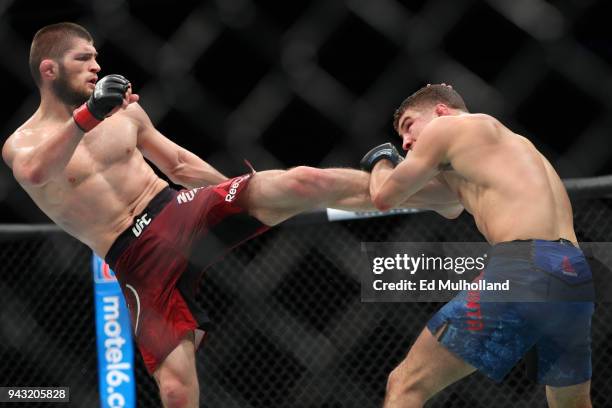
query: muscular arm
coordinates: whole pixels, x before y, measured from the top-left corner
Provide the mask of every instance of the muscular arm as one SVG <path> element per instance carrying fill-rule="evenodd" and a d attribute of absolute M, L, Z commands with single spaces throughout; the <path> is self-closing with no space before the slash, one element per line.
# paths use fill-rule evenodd
<path fill-rule="evenodd" d="M 38 186 L 45 184 L 64 169 L 70 160 L 84 133 L 75 123 L 71 117 L 58 127 L 48 131 L 48 135 L 35 134 L 33 130 L 25 129 L 17 132 L 6 141 L 2 153 L 5 161 L 12 169 L 15 177 L 20 183 Z"/>
<path fill-rule="evenodd" d="M 138 95 L 132 94 L 130 85 L 125 78 L 116 75 L 104 77 L 97 85 L 94 92 L 87 103 L 75 110 L 72 115 L 63 122 L 34 129 L 25 128 L 17 131 L 9 139 L 3 147 L 2 155 L 7 164 L 12 168 L 14 176 L 21 184 L 37 186 L 43 185 L 63 171 L 73 155 L 84 134 L 83 128 L 86 132 L 94 127 L 105 117 L 112 115 L 120 109 L 125 109 L 129 104 L 138 100 Z M 126 88 L 110 87 L 117 83 L 117 77 Z M 103 117 L 96 117 L 91 113 L 93 108 Z"/>
<path fill-rule="evenodd" d="M 131 111 L 138 124 L 138 147 L 145 157 L 152 162 L 175 183 L 190 188 L 216 184 L 223 182 L 228 178 L 194 154 L 176 144 L 161 134 L 153 125 L 148 116 L 140 106 L 134 104 Z"/>
<path fill-rule="evenodd" d="M 440 172 L 440 165 L 447 160 L 448 137 L 451 132 L 456 133 L 457 129 L 450 121 L 445 119 L 429 125 L 428 129 L 424 129 L 419 141 L 409 156 L 394 169 L 388 161 L 380 161 L 373 169 L 369 191 L 377 208 L 383 210 L 395 207 L 404 207 L 427 208 L 434 210 L 448 218 L 455 218 L 460 214 L 463 208 L 455 194 L 448 187 L 444 181 L 437 177 Z"/>
<path fill-rule="evenodd" d="M 377 208 L 384 210 L 397 206 L 406 201 L 417 192 L 425 187 L 439 172 L 439 167 L 445 157 L 445 148 L 436 130 L 424 130 L 419 141 L 411 153 L 397 167 L 392 168 L 388 161 L 380 161 L 373 169 L 370 187 L 370 191 L 373 201 Z"/>
<path fill-rule="evenodd" d="M 452 192 L 446 183 L 438 176 L 431 180 L 420 190 L 413 194 L 395 208 L 415 208 L 432 210 L 449 219 L 453 219 L 458 217 L 464 209 L 456 194 Z"/>

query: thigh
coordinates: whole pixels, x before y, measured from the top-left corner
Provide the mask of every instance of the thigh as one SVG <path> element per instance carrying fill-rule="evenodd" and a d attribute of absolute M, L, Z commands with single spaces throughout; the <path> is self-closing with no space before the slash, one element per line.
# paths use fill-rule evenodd
<path fill-rule="evenodd" d="M 268 225 L 274 225 L 301 212 L 315 209 L 328 207 L 351 210 L 365 210 L 374 208 L 369 195 L 369 174 L 359 170 L 344 168 L 330 168 L 322 169 L 303 166 L 299 166 L 286 171 L 267 171 L 254 174 L 245 197 L 246 203 L 245 208 L 249 208 L 249 213 Z"/>
<path fill-rule="evenodd" d="M 180 253 L 192 263 L 203 270 L 219 260 L 234 247 L 269 229 L 257 219 L 249 215 L 245 201 L 245 197 L 250 188 L 250 183 L 255 175 L 249 173 L 229 180 L 223 183 L 205 188 L 180 192 L 172 206 L 163 214 L 166 224 L 163 229 L 159 229 L 158 234 L 163 238 L 167 245 Z"/>
<path fill-rule="evenodd" d="M 291 198 L 289 193 L 294 186 L 295 176 L 294 178 L 295 168 L 288 170 L 270 170 L 257 172 L 252 175 L 249 183 L 248 188 L 243 196 L 239 197 L 239 201 L 245 208 L 252 209 L 266 208 L 281 209 L 289 207 L 294 204 L 294 199 Z"/>
<path fill-rule="evenodd" d="M 263 171 L 253 174 L 245 193 L 238 197 L 237 202 L 241 207 L 247 209 L 248 213 L 262 222 L 267 225 L 275 225 L 291 217 L 297 213 L 309 208 L 309 203 L 302 197 L 294 193 L 299 186 L 294 173 L 298 172 L 291 170 L 271 170 L 267 171 Z"/>
<path fill-rule="evenodd" d="M 490 302 L 481 302 L 469 292 L 463 292 L 441 308 L 430 320 L 427 326 L 431 332 L 437 332 L 441 326 L 447 325 L 445 329 L 440 335 L 438 340 L 441 345 L 495 381 L 500 382 L 525 353 L 534 345 L 538 337 L 538 333 L 531 329 L 530 323 L 524 314 L 524 304 L 516 303 Z"/>
<path fill-rule="evenodd" d="M 544 315 L 542 325 L 545 325 L 542 338 L 537 342 L 538 360 L 538 382 L 555 387 L 564 387 L 584 383 L 590 379 L 592 374 L 591 357 L 591 322 L 594 306 L 592 302 L 565 302 L 561 303 L 550 303 L 542 305 L 540 315 Z"/>
<path fill-rule="evenodd" d="M 404 382 L 409 382 L 417 388 L 428 398 L 440 391 L 449 385 L 474 372 L 477 369 L 466 362 L 439 343 L 437 338 L 446 327 L 443 327 L 433 335 L 427 327 L 423 330 L 410 350 L 407 356 L 394 371 L 397 378 Z"/>

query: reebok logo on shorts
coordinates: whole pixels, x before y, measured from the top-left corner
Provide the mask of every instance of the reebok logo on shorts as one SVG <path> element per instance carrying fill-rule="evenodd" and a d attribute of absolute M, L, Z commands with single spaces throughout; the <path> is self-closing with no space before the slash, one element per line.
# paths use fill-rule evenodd
<path fill-rule="evenodd" d="M 151 220 L 151 219 L 148 218 L 148 214 L 144 213 L 143 215 L 134 222 L 134 226 L 132 227 L 132 231 L 135 236 L 135 237 L 139 237 L 143 231 L 146 226 L 150 224 Z"/>
<path fill-rule="evenodd" d="M 246 177 L 247 176 L 242 176 L 244 177 L 237 178 L 231 185 L 228 193 L 226 194 L 225 199 L 226 202 L 231 202 L 235 199 L 238 187 L 239 187 L 241 183 Z"/>

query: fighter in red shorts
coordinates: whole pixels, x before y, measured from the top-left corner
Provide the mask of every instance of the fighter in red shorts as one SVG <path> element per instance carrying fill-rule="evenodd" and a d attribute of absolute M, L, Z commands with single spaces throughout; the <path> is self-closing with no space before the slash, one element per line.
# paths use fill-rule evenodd
<path fill-rule="evenodd" d="M 206 319 L 192 300 L 194 281 L 200 272 L 233 247 L 300 212 L 319 207 L 332 207 L 348 209 L 370 209 L 369 174 L 357 170 L 299 167 L 286 171 L 275 170 L 249 174 L 230 180 L 196 156 L 172 142 L 157 131 L 133 94 L 129 81 L 119 75 L 110 75 L 98 80 L 97 53 L 89 33 L 77 24 L 61 23 L 41 28 L 32 41 L 29 66 L 42 97 L 38 110 L 6 140 L 2 154 L 17 180 L 39 207 L 56 223 L 108 261 L 116 272 L 128 304 L 137 342 L 146 364 L 158 383 L 163 405 L 175 407 L 198 407 L 199 394 L 194 354 L 197 342 L 193 331 L 206 328 Z M 418 207 L 429 206 L 444 214 L 453 212 L 454 197 L 429 194 L 426 188 L 405 204 Z M 168 189 L 168 183 L 157 176 L 144 157 L 152 162 L 175 183 L 192 189 L 178 192 Z"/>

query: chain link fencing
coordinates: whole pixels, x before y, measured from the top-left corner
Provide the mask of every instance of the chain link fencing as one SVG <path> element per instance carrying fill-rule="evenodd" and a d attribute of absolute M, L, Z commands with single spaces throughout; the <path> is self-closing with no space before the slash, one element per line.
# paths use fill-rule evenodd
<path fill-rule="evenodd" d="M 208 271 L 201 284 L 198 302 L 209 311 L 215 326 L 204 346 L 197 353 L 203 406 L 215 408 L 326 407 L 381 407 L 388 374 L 403 358 L 431 315 L 440 307 L 441 303 L 361 303 L 358 264 L 363 261 L 361 242 L 454 241 L 482 241 L 470 216 L 464 215 L 453 221 L 444 220 L 436 214 L 424 213 L 311 225 L 294 223 L 275 229 L 240 247 Z M 2 385 L 70 385 L 72 405 L 80 407 L 96 406 L 98 402 L 96 353 L 89 250 L 62 232 L 1 233 L 0 334 L 0 369 Z M 450 387 L 432 400 L 428 407 L 545 407 L 544 388 L 528 379 L 522 361 L 499 386 L 478 373 Z M 593 319 L 593 402 L 596 407 L 610 406 L 609 379 L 612 375 L 612 303 L 599 303 Z M 574 203 L 576 231 L 581 241 L 610 241 L 612 237 L 612 199 L 584 199 Z M 159 406 L 156 384 L 146 372 L 139 355 L 135 367 L 139 407 Z"/>

